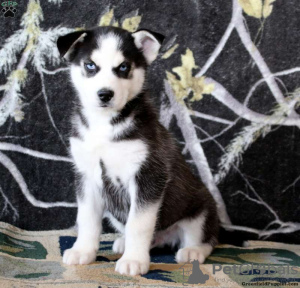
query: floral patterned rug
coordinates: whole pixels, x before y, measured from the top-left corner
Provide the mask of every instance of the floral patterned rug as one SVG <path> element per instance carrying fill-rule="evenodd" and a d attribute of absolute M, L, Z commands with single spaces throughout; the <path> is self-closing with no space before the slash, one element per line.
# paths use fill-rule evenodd
<path fill-rule="evenodd" d="M 251 241 L 246 249 L 227 245 L 219 245 L 203 265 L 195 262 L 183 264 L 177 264 L 174 260 L 174 252 L 166 249 L 155 249 L 151 251 L 151 262 L 150 271 L 145 275 L 136 277 L 122 276 L 114 271 L 115 262 L 120 256 L 113 253 L 111 249 L 117 234 L 103 234 L 97 259 L 94 264 L 83 266 L 66 266 L 61 261 L 64 250 L 70 248 L 76 239 L 76 232 L 72 230 L 63 230 L 34 232 L 22 230 L 4 222 L 0 222 L 0 287 L 128 287 L 181 287 L 186 286 L 203 287 L 232 287 L 255 286 L 265 287 L 270 286 L 292 286 L 297 287 L 300 283 L 300 245 L 293 245 L 271 242 Z"/>
<path fill-rule="evenodd" d="M 252 233 L 256 238 L 288 243 L 300 243 L 300 215 L 299 202 L 300 180 L 300 64 L 299 50 L 300 44 L 300 0 L 232 0 L 228 1 L 212 0 L 166 0 L 162 1 L 118 0 L 85 1 L 45 0 L 5 1 L 1 3 L 0 26 L 0 220 L 28 230 L 50 230 L 65 229 L 74 225 L 76 218 L 76 200 L 72 160 L 68 151 L 70 119 L 70 105 L 76 96 L 68 79 L 69 69 L 60 56 L 56 46 L 57 38 L 70 32 L 91 27 L 112 25 L 124 28 L 131 32 L 144 28 L 161 33 L 166 37 L 158 57 L 149 68 L 148 85 L 160 116 L 161 123 L 172 132 L 195 175 L 201 179 L 218 202 L 223 220 L 230 216 L 231 228 Z"/>

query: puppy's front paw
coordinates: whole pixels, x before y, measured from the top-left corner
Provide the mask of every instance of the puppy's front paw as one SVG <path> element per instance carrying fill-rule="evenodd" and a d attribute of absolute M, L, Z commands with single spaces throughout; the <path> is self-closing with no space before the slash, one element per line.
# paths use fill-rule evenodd
<path fill-rule="evenodd" d="M 124 257 L 122 257 L 117 261 L 115 271 L 119 272 L 121 274 L 129 275 L 133 276 L 142 274 L 146 274 L 148 272 L 150 264 L 150 260 L 148 258 L 147 260 L 145 259 L 134 260 Z"/>
<path fill-rule="evenodd" d="M 206 257 L 205 255 L 205 251 L 203 251 L 202 247 L 200 247 L 194 246 L 196 247 L 188 247 L 180 249 L 178 251 L 176 255 L 176 261 L 179 263 L 189 262 L 194 260 L 198 260 L 200 264 L 204 263 Z"/>
<path fill-rule="evenodd" d="M 85 264 L 89 264 L 95 261 L 96 257 L 96 251 L 92 250 L 87 250 L 71 248 L 72 249 L 69 249 L 65 250 L 63 257 L 63 263 L 69 265 L 74 265 L 78 264 L 82 265 Z"/>
<path fill-rule="evenodd" d="M 125 250 L 125 237 L 119 237 L 121 238 L 117 238 L 114 242 L 112 250 L 117 254 L 123 254 Z"/>

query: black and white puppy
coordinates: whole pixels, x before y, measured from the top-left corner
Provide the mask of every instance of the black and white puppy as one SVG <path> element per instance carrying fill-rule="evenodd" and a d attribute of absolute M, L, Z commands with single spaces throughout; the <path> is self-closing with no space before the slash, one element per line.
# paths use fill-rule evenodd
<path fill-rule="evenodd" d="M 159 122 L 157 114 L 151 103 L 151 97 L 146 90 L 145 83 L 147 66 L 156 58 L 164 36 L 146 30 L 142 30 L 132 33 L 119 28 L 109 27 L 98 27 L 93 29 L 75 32 L 59 38 L 57 44 L 61 55 L 69 61 L 72 82 L 77 91 L 74 102 L 73 131 L 70 141 L 70 151 L 74 161 L 77 176 L 78 224 L 78 237 L 73 247 L 64 253 L 63 260 L 64 264 L 89 264 L 95 260 L 98 249 L 103 217 L 108 217 L 115 228 L 125 235 L 114 242 L 113 250 L 124 255 L 116 263 L 116 271 L 122 274 L 136 275 L 146 273 L 149 268 L 150 259 L 149 252 L 152 247 L 168 244 L 180 246 L 175 258 L 179 262 L 186 262 L 196 258 L 201 264 L 211 252 L 218 241 L 219 222 L 214 199 L 201 182 L 193 175 L 170 134 Z"/>

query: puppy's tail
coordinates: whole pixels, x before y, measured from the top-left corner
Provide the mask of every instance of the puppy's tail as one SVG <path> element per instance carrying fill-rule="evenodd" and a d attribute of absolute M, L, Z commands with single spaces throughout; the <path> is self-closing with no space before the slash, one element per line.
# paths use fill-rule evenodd
<path fill-rule="evenodd" d="M 228 244 L 243 247 L 248 247 L 249 245 L 248 239 L 249 240 L 258 240 L 258 239 L 257 235 L 247 232 L 229 229 L 221 226 L 219 232 L 219 243 L 222 244 Z"/>

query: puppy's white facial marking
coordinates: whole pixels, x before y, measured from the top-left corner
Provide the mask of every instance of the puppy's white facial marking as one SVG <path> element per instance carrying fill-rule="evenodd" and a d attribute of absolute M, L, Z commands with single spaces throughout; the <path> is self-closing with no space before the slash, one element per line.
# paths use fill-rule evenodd
<path fill-rule="evenodd" d="M 120 40 L 115 34 L 109 34 L 99 38 L 98 41 L 99 48 L 93 51 L 89 58 L 97 66 L 99 70 L 95 75 L 89 76 L 87 74 L 84 67 L 84 60 L 82 60 L 80 66 L 72 65 L 71 68 L 71 77 L 75 87 L 79 93 L 80 99 L 83 105 L 88 111 L 95 110 L 105 110 L 120 111 L 126 104 L 130 100 L 142 91 L 145 77 L 145 69 L 135 67 L 134 63 L 130 63 L 131 65 L 129 76 L 126 78 L 119 77 L 114 71 L 118 66 L 126 60 L 120 48 Z M 100 107 L 103 106 L 99 98 L 98 92 L 103 89 L 111 90 L 114 94 L 111 100 L 107 103 L 106 107 Z"/>
<path fill-rule="evenodd" d="M 122 63 L 125 59 L 123 55 L 119 49 L 120 41 L 120 40 L 116 35 L 112 34 L 108 34 L 108 35 L 100 37 L 98 40 L 99 50 L 95 50 L 92 54 L 91 56 L 91 60 L 99 66 L 103 70 L 111 70 L 111 67 L 116 67 Z"/>

